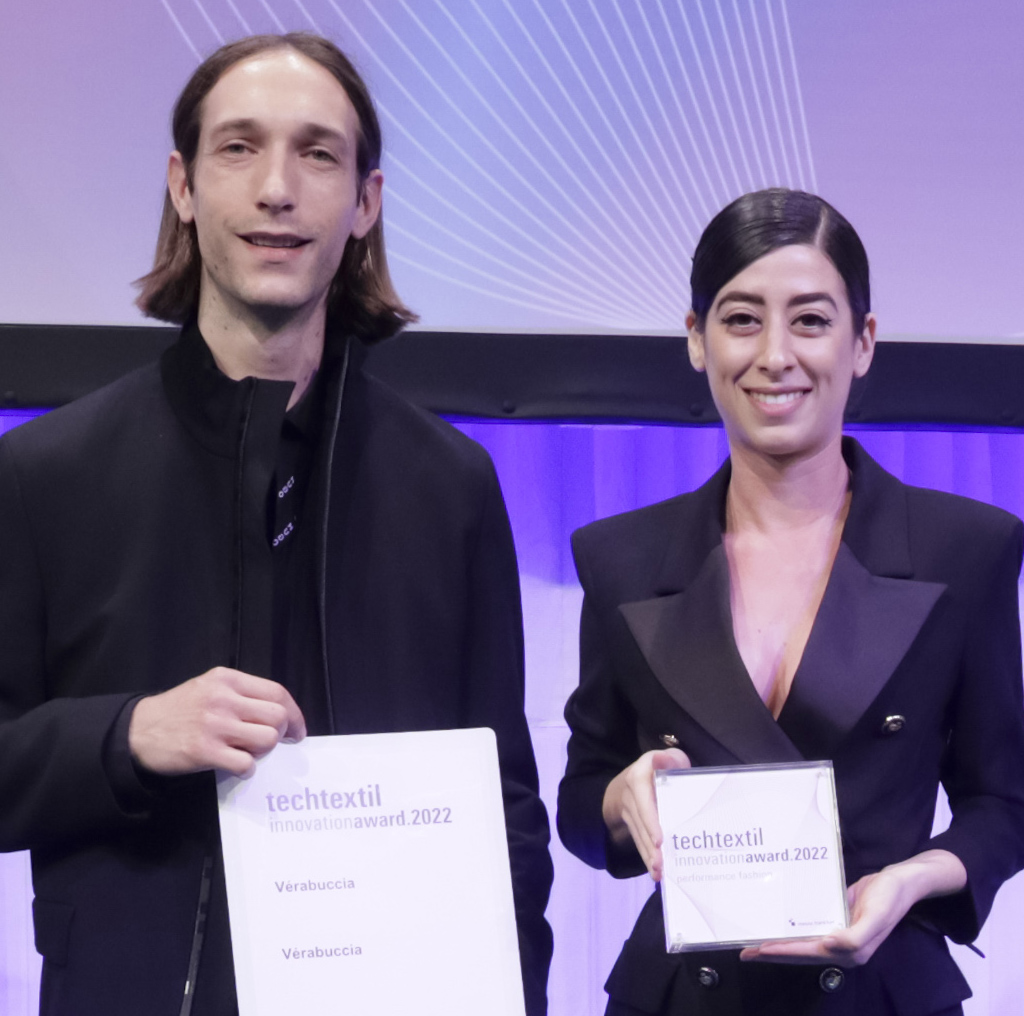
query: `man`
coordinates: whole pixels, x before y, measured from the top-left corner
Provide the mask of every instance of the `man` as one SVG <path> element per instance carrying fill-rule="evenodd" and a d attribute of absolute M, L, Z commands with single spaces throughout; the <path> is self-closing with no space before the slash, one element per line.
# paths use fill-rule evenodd
<path fill-rule="evenodd" d="M 410 321 L 388 278 L 381 225 L 380 129 L 365 87 L 347 60 L 329 41 L 302 34 L 248 39 L 221 48 L 196 71 L 175 106 L 167 197 L 154 270 L 141 283 L 140 305 L 148 314 L 183 323 L 182 335 L 159 363 L 8 434 L 0 451 L 0 849 L 32 849 L 37 946 L 44 957 L 41 1009 L 44 1014 L 205 1016 L 235 1011 L 213 772 L 245 773 L 281 740 L 323 734 L 491 725 L 497 732 L 528 1011 L 541 1014 L 551 945 L 543 914 L 551 879 L 546 820 L 522 706 L 522 649 L 518 580 L 504 505 L 487 454 L 450 427 L 405 403 L 359 370 L 364 347 Z"/>

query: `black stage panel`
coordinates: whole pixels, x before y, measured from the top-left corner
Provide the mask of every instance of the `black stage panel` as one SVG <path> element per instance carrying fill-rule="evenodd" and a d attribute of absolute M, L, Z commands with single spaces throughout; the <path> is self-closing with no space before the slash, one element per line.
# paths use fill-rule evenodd
<path fill-rule="evenodd" d="M 420 405 L 448 416 L 518 420 L 630 421 L 698 425 L 718 422 L 705 379 L 690 368 L 683 338 L 633 335 L 555 335 L 414 331 L 369 350 L 367 369 Z M 941 342 L 881 342 L 869 377 L 856 384 L 847 417 L 855 424 L 1024 429 L 1024 346 Z M 157 357 L 177 332 L 171 327 L 0 325 L 0 405 L 8 408 L 53 407 L 80 396 Z"/>

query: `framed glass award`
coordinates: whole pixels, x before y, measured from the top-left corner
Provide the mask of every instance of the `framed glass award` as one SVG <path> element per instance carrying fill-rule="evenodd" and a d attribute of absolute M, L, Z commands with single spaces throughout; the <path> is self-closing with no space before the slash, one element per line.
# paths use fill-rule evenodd
<path fill-rule="evenodd" d="M 755 945 L 768 940 L 818 937 L 846 927 L 849 919 L 832 762 L 796 763 L 657 771 L 654 778 L 663 838 L 664 873 L 661 884 L 668 952 Z"/>

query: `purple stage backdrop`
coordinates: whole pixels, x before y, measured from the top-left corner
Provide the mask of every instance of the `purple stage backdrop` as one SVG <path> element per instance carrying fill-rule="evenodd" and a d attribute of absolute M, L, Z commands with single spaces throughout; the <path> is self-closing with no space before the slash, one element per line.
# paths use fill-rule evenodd
<path fill-rule="evenodd" d="M 727 449 L 721 429 L 553 424 L 463 423 L 459 427 L 487 447 L 496 462 L 510 512 L 521 567 L 526 635 L 527 711 L 541 774 L 542 793 L 553 817 L 557 783 L 563 770 L 567 733 L 562 717 L 563 703 L 577 683 L 577 627 L 581 596 L 572 565 L 568 539 L 571 530 L 596 518 L 646 504 L 698 486 L 722 461 Z M 556 946 L 550 986 L 551 1016 L 590 1016 L 603 1010 L 602 985 L 651 885 L 646 877 L 619 882 L 587 868 L 554 843 L 556 879 L 548 916 L 554 929 Z M 858 431 L 857 430 L 856 435 L 885 467 L 908 482 L 975 497 L 1024 515 L 1024 433 Z M 978 942 L 987 959 L 955 946 L 954 951 L 976 994 L 966 1009 L 968 1016 L 1001 1016 L 1018 1011 L 1024 992 L 1024 879 L 1006 885 Z M 0 857 L 0 1013 L 13 1016 L 34 1014 L 38 962 L 31 945 L 30 895 L 25 854 Z M 32 414 L 0 414 L 0 432 Z"/>

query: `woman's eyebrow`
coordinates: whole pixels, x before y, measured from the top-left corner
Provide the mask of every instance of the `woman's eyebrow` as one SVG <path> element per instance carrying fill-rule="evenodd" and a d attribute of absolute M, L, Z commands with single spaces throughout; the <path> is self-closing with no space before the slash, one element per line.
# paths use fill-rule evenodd
<path fill-rule="evenodd" d="M 834 298 L 827 292 L 822 291 L 795 295 L 788 302 L 787 307 L 800 306 L 821 301 L 827 302 L 838 312 L 838 307 Z M 730 291 L 722 296 L 716 303 L 716 309 L 728 302 L 743 302 L 761 306 L 765 305 L 765 298 L 759 294 L 740 291 Z"/>
<path fill-rule="evenodd" d="M 764 298 L 758 294 L 739 291 L 730 291 L 722 296 L 716 303 L 716 308 L 730 301 L 751 303 L 763 306 L 765 302 Z"/>
<path fill-rule="evenodd" d="M 828 292 L 813 292 L 795 296 L 789 301 L 788 306 L 792 307 L 821 301 L 829 303 L 838 312 L 838 307 L 834 298 Z"/>

